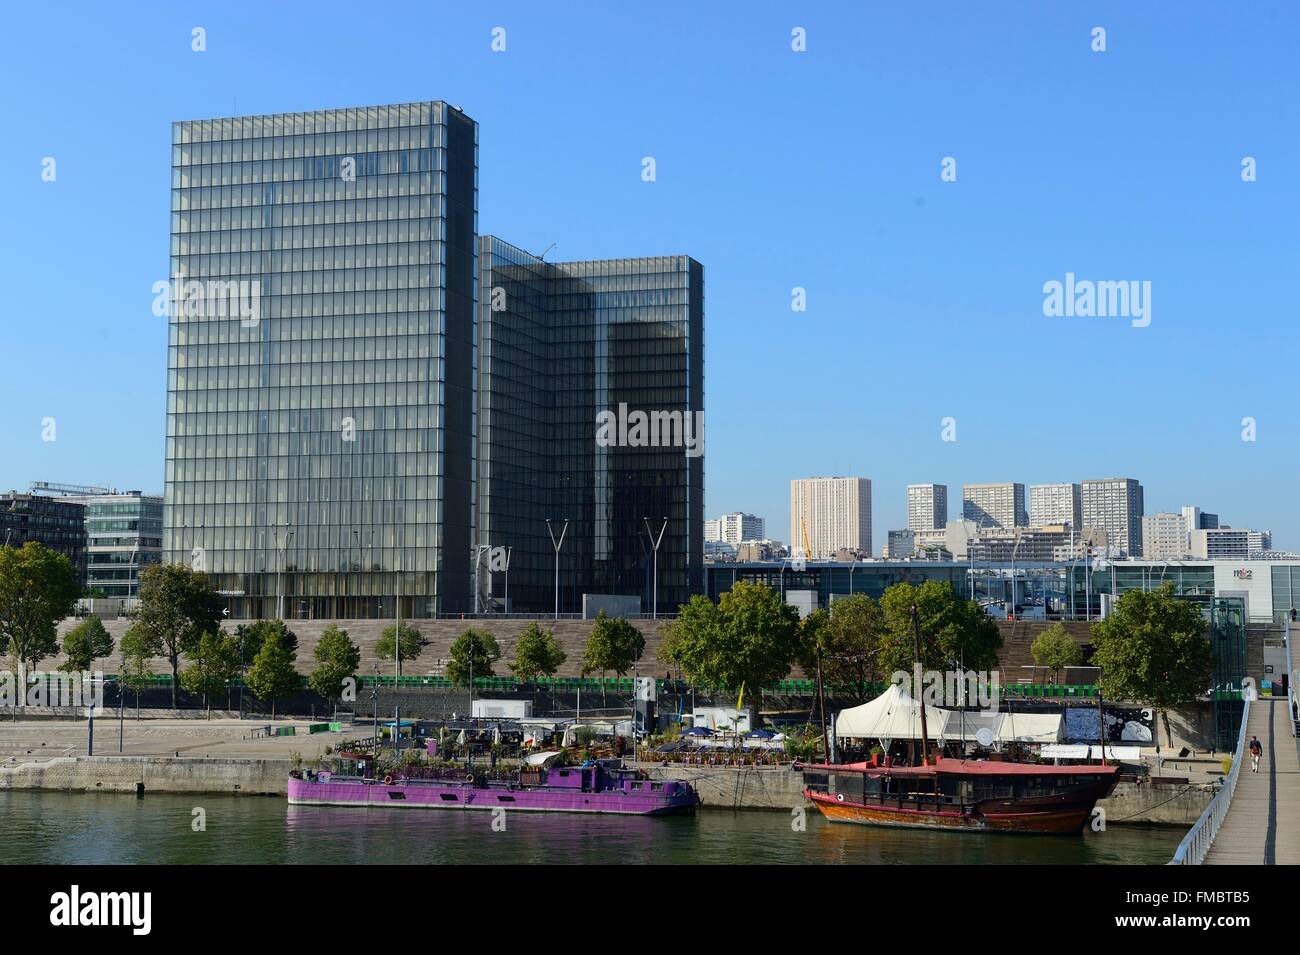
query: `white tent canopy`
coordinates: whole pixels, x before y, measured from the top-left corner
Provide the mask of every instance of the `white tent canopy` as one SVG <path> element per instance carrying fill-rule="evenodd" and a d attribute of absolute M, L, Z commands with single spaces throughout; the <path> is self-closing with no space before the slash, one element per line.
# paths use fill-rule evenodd
<path fill-rule="evenodd" d="M 898 739 L 921 739 L 920 713 L 922 706 L 897 684 L 891 684 L 879 697 L 859 706 L 843 710 L 836 717 L 835 730 L 837 738 L 876 738 L 886 742 Z M 937 740 L 943 723 L 943 711 L 933 707 L 925 707 L 928 736 Z"/>
<path fill-rule="evenodd" d="M 994 743 L 1053 743 L 1059 741 L 1062 718 L 1061 714 L 1040 714 L 946 710 L 926 705 L 925 710 L 927 734 L 931 740 L 976 741 L 980 728 L 987 729 Z M 879 697 L 865 704 L 841 711 L 835 721 L 836 735 L 840 738 L 879 739 L 887 743 L 894 740 L 917 740 L 921 738 L 920 704 L 896 684 L 891 684 Z"/>

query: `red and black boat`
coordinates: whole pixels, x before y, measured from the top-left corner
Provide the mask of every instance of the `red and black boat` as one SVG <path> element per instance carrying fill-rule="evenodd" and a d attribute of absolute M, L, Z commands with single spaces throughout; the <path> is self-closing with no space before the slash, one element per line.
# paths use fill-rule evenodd
<path fill-rule="evenodd" d="M 1089 821 L 1096 802 L 1110 794 L 1118 781 L 1119 767 L 1104 765 L 1058 766 L 992 761 L 940 758 L 925 766 L 879 766 L 871 763 L 802 765 L 806 795 L 829 821 L 911 828 L 1059 834 L 1079 833 Z"/>

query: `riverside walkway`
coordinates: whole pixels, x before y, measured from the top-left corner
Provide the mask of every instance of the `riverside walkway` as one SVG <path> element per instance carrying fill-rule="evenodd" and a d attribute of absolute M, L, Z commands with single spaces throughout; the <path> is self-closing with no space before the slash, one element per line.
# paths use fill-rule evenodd
<path fill-rule="evenodd" d="M 1293 736 L 1291 713 L 1286 699 L 1261 698 L 1250 704 L 1245 738 L 1258 737 L 1263 749 L 1259 773 L 1251 773 L 1249 755 L 1244 755 L 1239 777 L 1226 817 L 1204 860 L 1204 864 L 1300 864 L 1300 740 Z"/>

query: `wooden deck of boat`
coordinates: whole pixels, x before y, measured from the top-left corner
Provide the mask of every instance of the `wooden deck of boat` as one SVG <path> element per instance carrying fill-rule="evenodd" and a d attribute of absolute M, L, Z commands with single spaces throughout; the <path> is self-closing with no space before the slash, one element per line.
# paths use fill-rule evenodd
<path fill-rule="evenodd" d="M 1300 864 L 1300 742 L 1291 733 L 1292 717 L 1285 699 L 1262 698 L 1250 704 L 1246 741 L 1253 735 L 1259 738 L 1263 751 L 1259 773 L 1252 773 L 1247 755 L 1225 820 L 1205 860 L 1205 864 Z"/>

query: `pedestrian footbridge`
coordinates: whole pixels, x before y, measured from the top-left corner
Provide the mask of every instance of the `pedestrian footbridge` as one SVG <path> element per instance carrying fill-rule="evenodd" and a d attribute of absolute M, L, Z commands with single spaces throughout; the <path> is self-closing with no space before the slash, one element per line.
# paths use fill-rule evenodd
<path fill-rule="evenodd" d="M 1214 864 L 1219 865 L 1300 864 L 1300 747 L 1292 706 L 1296 698 L 1294 680 L 1288 680 L 1290 697 L 1248 699 L 1231 770 L 1218 794 L 1180 844 L 1171 864 Z M 1247 745 L 1252 736 L 1258 737 L 1262 747 L 1259 773 L 1252 773 Z M 1290 642 L 1288 631 L 1287 664 L 1291 673 Z"/>

